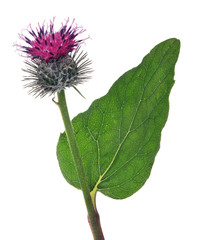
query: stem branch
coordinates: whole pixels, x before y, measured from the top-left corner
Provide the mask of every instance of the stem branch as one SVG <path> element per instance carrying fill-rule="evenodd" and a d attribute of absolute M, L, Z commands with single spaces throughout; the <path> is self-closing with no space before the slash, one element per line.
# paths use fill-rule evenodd
<path fill-rule="evenodd" d="M 83 165 L 82 161 L 77 144 L 75 136 L 68 112 L 64 90 L 61 90 L 58 94 L 58 105 L 60 109 L 65 128 L 65 130 L 68 142 L 74 161 L 78 176 L 80 184 L 80 186 L 82 190 L 84 198 L 88 213 L 88 217 L 90 226 L 94 237 L 94 240 L 104 240 L 104 238 L 101 227 L 99 217 L 99 215 L 93 204 L 87 179 L 85 174 Z"/>

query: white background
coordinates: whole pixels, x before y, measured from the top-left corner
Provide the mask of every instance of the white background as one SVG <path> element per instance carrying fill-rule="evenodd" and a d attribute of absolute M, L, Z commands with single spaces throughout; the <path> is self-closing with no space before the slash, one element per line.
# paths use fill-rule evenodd
<path fill-rule="evenodd" d="M 97 205 L 101 218 L 102 225 L 106 240 L 120 240 L 124 239 L 145 240 L 149 239 L 158 240 L 201 240 L 201 234 L 200 228 L 201 222 L 201 156 L 200 152 L 201 120 L 201 93 L 201 9 L 197 0 L 185 1 L 174 0 L 164 1 L 159 0 L 123 1 L 91 1 L 87 0 L 27 1 L 18 0 L 1 3 L 0 63 L 0 109 L 1 113 L 0 136 L 1 144 L 0 157 L 0 240 L 76 240 L 81 239 L 88 240 L 93 239 L 88 225 L 87 216 L 81 192 L 75 189 L 67 183 L 61 174 L 56 157 L 56 146 L 59 135 L 64 129 L 59 112 L 56 105 L 52 103 L 51 98 L 35 99 L 27 94 L 21 81 L 23 73 L 20 69 L 24 66 L 23 60 L 11 45 L 18 40 L 18 33 L 31 22 L 33 27 L 39 22 L 48 21 L 56 15 L 56 25 L 60 25 L 68 16 L 86 29 L 91 38 L 87 41 L 84 47 L 93 61 L 93 79 L 78 88 L 88 100 L 83 99 L 72 89 L 67 89 L 67 95 L 71 118 L 87 109 L 93 100 L 105 94 L 116 79 L 126 71 L 139 64 L 144 56 L 158 43 L 169 38 L 175 37 L 181 40 L 181 53 L 177 64 L 175 77 L 176 81 L 170 97 L 170 112 L 168 121 L 162 133 L 161 148 L 156 158 L 150 178 L 139 192 L 125 200 L 113 200 L 101 194 L 97 195 Z"/>

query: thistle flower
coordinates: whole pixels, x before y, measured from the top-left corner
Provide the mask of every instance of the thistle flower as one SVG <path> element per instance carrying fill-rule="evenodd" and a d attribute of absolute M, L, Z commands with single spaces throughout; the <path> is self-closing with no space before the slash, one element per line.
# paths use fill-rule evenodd
<path fill-rule="evenodd" d="M 26 43 L 27 46 L 15 44 L 18 50 L 26 54 L 27 60 L 25 60 L 26 68 L 22 70 L 29 74 L 23 79 L 31 82 L 24 86 L 32 89 L 28 92 L 34 94 L 34 95 L 43 97 L 47 94 L 51 95 L 68 87 L 73 87 L 77 90 L 75 86 L 83 82 L 90 77 L 88 75 L 92 69 L 88 66 L 92 63 L 87 58 L 87 54 L 80 50 L 80 46 L 84 41 L 85 39 L 80 40 L 76 37 L 85 31 L 82 27 L 75 26 L 74 21 L 69 25 L 69 18 L 57 33 L 54 30 L 54 19 L 50 22 L 50 26 L 45 27 L 45 25 L 40 26 L 34 31 L 30 24 L 27 30 L 33 40 L 22 34 L 19 34 L 20 39 Z"/>

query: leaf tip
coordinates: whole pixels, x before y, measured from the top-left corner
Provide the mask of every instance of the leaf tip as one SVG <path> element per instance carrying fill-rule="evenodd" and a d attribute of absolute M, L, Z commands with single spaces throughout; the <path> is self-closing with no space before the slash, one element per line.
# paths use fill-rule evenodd
<path fill-rule="evenodd" d="M 178 48 L 176 49 L 180 50 L 180 47 L 181 43 L 179 39 L 175 38 L 172 38 L 168 40 L 171 40 L 175 48 Z"/>

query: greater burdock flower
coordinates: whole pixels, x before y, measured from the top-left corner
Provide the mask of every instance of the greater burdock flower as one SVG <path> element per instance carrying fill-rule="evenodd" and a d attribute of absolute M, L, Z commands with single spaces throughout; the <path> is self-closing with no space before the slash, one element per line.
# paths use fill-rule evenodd
<path fill-rule="evenodd" d="M 87 54 L 80 50 L 80 46 L 84 41 L 86 39 L 77 39 L 78 36 L 85 31 L 82 27 L 75 26 L 74 21 L 69 25 L 69 18 L 57 33 L 54 30 L 54 18 L 46 28 L 44 23 L 41 27 L 39 24 L 35 32 L 30 25 L 27 30 L 32 40 L 23 34 L 19 34 L 20 38 L 26 43 L 27 46 L 15 44 L 18 50 L 19 50 L 26 54 L 27 60 L 25 60 L 26 68 L 22 70 L 29 74 L 23 79 L 30 82 L 24 86 L 32 88 L 29 92 L 34 94 L 34 95 L 43 97 L 47 94 L 51 95 L 68 87 L 73 87 L 89 78 L 88 74 L 91 70 L 90 66 L 91 62 L 87 58 Z"/>

